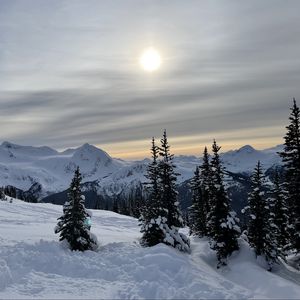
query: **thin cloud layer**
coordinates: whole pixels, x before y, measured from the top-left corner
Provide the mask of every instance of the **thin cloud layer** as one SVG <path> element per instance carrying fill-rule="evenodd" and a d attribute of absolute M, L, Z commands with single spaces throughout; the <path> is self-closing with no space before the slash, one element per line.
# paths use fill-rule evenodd
<path fill-rule="evenodd" d="M 281 142 L 292 98 L 300 95 L 300 38 L 299 1 L 171 1 L 120 1 L 39 1 L 0 1 L 0 116 L 2 139 L 19 143 L 38 145 L 45 144 L 60 149 L 79 145 L 86 142 L 95 144 L 118 156 L 135 158 L 147 155 L 149 137 L 160 136 L 162 129 L 167 128 L 172 139 L 175 152 L 195 154 L 201 151 L 201 147 L 216 137 L 228 148 L 236 148 L 248 139 L 254 146 L 267 147 Z M 143 49 L 151 45 L 156 47 L 161 53 L 163 59 L 160 71 L 149 74 L 142 71 L 138 63 L 138 58 Z"/>

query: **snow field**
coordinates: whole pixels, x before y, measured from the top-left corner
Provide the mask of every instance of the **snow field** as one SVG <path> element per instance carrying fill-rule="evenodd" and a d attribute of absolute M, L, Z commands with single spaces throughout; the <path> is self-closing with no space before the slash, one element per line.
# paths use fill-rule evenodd
<path fill-rule="evenodd" d="M 275 268 L 274 274 L 267 271 L 256 261 L 253 253 L 241 239 L 241 251 L 233 255 L 227 267 L 217 271 L 215 253 L 210 249 L 206 239 L 192 239 L 192 255 L 185 254 L 161 244 L 151 248 L 141 248 L 138 241 L 140 234 L 137 220 L 111 212 L 93 210 L 92 231 L 97 237 L 100 243 L 99 251 L 72 252 L 59 242 L 53 230 L 58 218 L 62 213 L 62 207 L 49 204 L 32 204 L 14 200 L 13 203 L 0 201 L 0 298 L 14 299 L 19 298 L 53 298 L 79 298 L 90 299 L 94 298 L 151 299 L 171 298 L 182 299 L 208 298 L 212 299 L 229 298 L 300 298 L 299 276 L 292 270 L 282 265 Z"/>

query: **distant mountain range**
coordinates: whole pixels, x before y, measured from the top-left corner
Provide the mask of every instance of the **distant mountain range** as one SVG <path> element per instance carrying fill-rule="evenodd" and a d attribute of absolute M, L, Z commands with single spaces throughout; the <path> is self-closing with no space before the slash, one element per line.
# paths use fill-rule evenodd
<path fill-rule="evenodd" d="M 129 161 L 113 158 L 106 152 L 90 144 L 85 144 L 80 147 L 59 152 L 49 147 L 38 147 L 17 145 L 9 142 L 3 142 L 0 146 L 0 185 L 5 186 L 10 185 L 24 191 L 32 190 L 37 198 L 41 199 L 47 196 L 61 192 L 68 188 L 76 166 L 79 166 L 83 176 L 83 182 L 88 190 L 92 185 L 94 191 L 100 195 L 111 198 L 121 194 L 125 195 L 141 185 L 146 179 L 144 176 L 149 159 L 134 161 Z M 281 160 L 277 153 L 282 150 L 283 146 L 279 145 L 273 148 L 262 150 L 256 150 L 251 146 L 247 145 L 237 150 L 232 150 L 221 154 L 221 158 L 226 168 L 230 173 L 248 176 L 252 171 L 259 159 L 262 163 L 265 170 L 281 164 Z M 178 178 L 178 183 L 183 184 L 192 177 L 196 166 L 201 164 L 201 157 L 180 155 L 175 157 L 174 161 L 177 167 L 177 171 L 181 174 Z"/>

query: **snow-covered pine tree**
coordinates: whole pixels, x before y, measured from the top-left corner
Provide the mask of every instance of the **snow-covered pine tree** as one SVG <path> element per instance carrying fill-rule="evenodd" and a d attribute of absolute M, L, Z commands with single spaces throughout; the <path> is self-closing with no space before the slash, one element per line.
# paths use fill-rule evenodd
<path fill-rule="evenodd" d="M 80 184 L 82 179 L 80 172 L 79 167 L 75 171 L 74 176 L 70 185 L 68 195 L 68 201 L 64 204 L 63 209 L 63 214 L 59 219 L 58 217 L 59 222 L 55 228 L 55 233 L 60 233 L 60 241 L 66 240 L 68 243 L 71 250 L 77 250 L 81 251 L 90 250 L 94 250 L 97 246 L 97 242 L 92 236 L 90 232 L 84 223 L 88 215 L 84 205 L 85 200 L 81 192 Z"/>
<path fill-rule="evenodd" d="M 291 239 L 291 248 L 295 249 L 299 254 L 300 250 L 300 111 L 294 98 L 289 119 L 291 123 L 286 127 L 287 131 L 285 137 L 284 150 L 279 153 L 282 158 L 284 163 L 285 175 L 285 187 L 287 194 L 287 203 L 289 211 L 289 227 Z"/>
<path fill-rule="evenodd" d="M 267 222 L 266 211 L 265 207 L 266 205 L 264 197 L 264 183 L 265 179 L 262 170 L 261 165 L 259 160 L 251 177 L 251 191 L 248 196 L 249 212 L 248 232 L 247 234 L 250 246 L 254 248 L 257 255 L 262 255 L 264 251 L 264 243 L 266 232 Z"/>
<path fill-rule="evenodd" d="M 159 175 L 158 170 L 158 147 L 156 146 L 154 137 L 153 136 L 151 150 L 152 162 L 148 165 L 146 177 L 149 182 L 145 183 L 148 194 L 145 204 L 141 210 L 141 215 L 139 219 L 141 228 L 141 232 L 143 235 L 141 240 L 141 244 L 145 246 L 153 246 L 164 241 L 165 236 L 163 231 L 161 227 L 167 220 L 167 214 L 165 210 L 161 207 L 160 194 L 158 178 Z"/>
<path fill-rule="evenodd" d="M 218 266 L 226 265 L 226 258 L 232 254 L 232 252 L 239 249 L 237 238 L 240 232 L 240 228 L 237 224 L 239 220 L 236 216 L 235 212 L 231 210 L 230 204 L 230 200 L 227 194 L 224 184 L 224 170 L 219 155 L 219 151 L 221 147 L 217 145 L 216 141 L 214 140 L 212 147 L 213 156 L 211 162 L 212 182 L 210 207 L 208 227 L 210 239 L 211 248 L 217 252 Z"/>
<path fill-rule="evenodd" d="M 274 180 L 273 185 L 270 192 L 271 193 L 271 197 L 269 201 L 271 202 L 271 211 L 273 220 L 272 223 L 274 223 L 276 227 L 276 234 L 277 244 L 283 255 L 286 248 L 289 242 L 288 227 L 288 210 L 285 199 L 286 198 L 282 186 L 280 182 L 280 176 L 278 171 L 276 168 L 274 175 Z"/>
<path fill-rule="evenodd" d="M 200 237 L 202 237 L 206 235 L 206 214 L 205 207 L 203 202 L 201 182 L 200 175 L 199 167 L 197 166 L 192 179 L 190 185 L 192 192 L 192 205 L 189 209 L 189 211 L 190 233 Z"/>
<path fill-rule="evenodd" d="M 248 239 L 250 246 L 255 250 L 256 256 L 264 255 L 269 267 L 268 269 L 271 271 L 273 264 L 278 261 L 279 250 L 278 248 L 276 236 L 276 227 L 273 216 L 271 213 L 271 209 L 272 201 L 267 201 L 265 194 L 265 179 L 260 161 L 259 160 L 251 177 L 251 191 L 248 197 L 249 210 Z"/>
<path fill-rule="evenodd" d="M 173 163 L 174 155 L 170 153 L 170 148 L 167 137 L 166 130 L 164 130 L 163 136 L 161 140 L 161 145 L 159 148 L 159 155 L 161 159 L 158 164 L 158 180 L 160 198 L 162 209 L 164 209 L 166 213 L 166 224 L 162 227 L 164 227 L 165 237 L 164 242 L 171 245 L 176 248 L 182 251 L 190 251 L 188 238 L 184 234 L 179 233 L 178 229 L 183 226 L 183 219 L 180 211 L 179 204 L 176 187 L 177 175 L 180 175 L 175 172 L 176 167 Z"/>

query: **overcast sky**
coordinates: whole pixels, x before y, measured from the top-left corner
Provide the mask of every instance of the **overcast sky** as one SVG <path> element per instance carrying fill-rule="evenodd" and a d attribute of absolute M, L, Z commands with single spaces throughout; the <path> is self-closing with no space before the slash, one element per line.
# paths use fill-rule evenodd
<path fill-rule="evenodd" d="M 241 1 L 237 0 L 217 1 L 135 0 L 94 1 L 88 0 L 35 0 L 0 0 L 0 139 L 27 145 L 47 145 L 59 149 L 78 146 L 86 142 L 99 146 L 114 156 L 126 158 L 138 158 L 148 155 L 150 139 L 153 135 L 159 138 L 163 129 L 167 129 L 173 151 L 177 154 L 201 154 L 203 145 L 210 144 L 214 137 L 226 149 L 233 149 L 245 144 L 251 144 L 258 148 L 264 148 L 281 143 L 287 123 L 292 97 L 300 98 L 300 1 L 276 0 Z M 162 55 L 161 69 L 151 73 L 146 72 L 139 66 L 139 55 L 149 46 L 155 47 Z"/>

